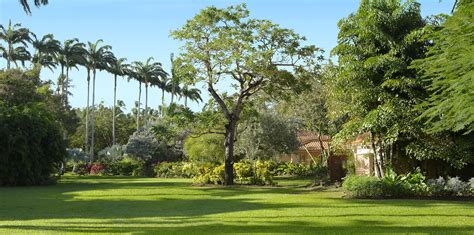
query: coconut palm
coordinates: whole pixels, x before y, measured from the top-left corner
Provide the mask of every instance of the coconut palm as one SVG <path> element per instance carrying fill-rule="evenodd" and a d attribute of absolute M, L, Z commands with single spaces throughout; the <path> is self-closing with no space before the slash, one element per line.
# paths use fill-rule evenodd
<path fill-rule="evenodd" d="M 35 49 L 35 52 L 31 61 L 36 64 L 40 64 L 41 66 L 49 68 L 51 70 L 56 67 L 56 63 L 54 59 L 58 54 L 61 48 L 61 44 L 58 40 L 54 39 L 54 35 L 50 34 L 45 35 L 40 39 L 37 38 L 36 34 L 31 33 L 32 37 L 32 44 Z"/>
<path fill-rule="evenodd" d="M 31 59 L 31 54 L 27 49 L 29 41 L 31 43 L 30 30 L 21 27 L 21 24 L 12 24 L 11 19 L 7 27 L 0 25 L 0 39 L 6 42 L 7 46 L 5 47 L 0 46 L 0 52 L 1 56 L 7 60 L 7 69 L 10 69 L 12 61 L 17 66 L 19 65 L 15 62 L 20 60 L 24 67 L 24 62 Z"/>
<path fill-rule="evenodd" d="M 116 113 L 115 115 L 116 107 L 116 96 L 117 80 L 117 76 L 124 76 L 128 74 L 129 69 L 129 65 L 125 63 L 126 59 L 125 58 L 121 58 L 116 60 L 110 66 L 108 70 L 108 71 L 114 75 L 114 98 L 113 109 L 112 130 L 112 141 L 114 146 L 115 144 L 115 125 Z"/>
<path fill-rule="evenodd" d="M 68 88 L 70 83 L 69 72 L 72 67 L 77 69 L 77 65 L 84 63 L 85 57 L 85 44 L 80 42 L 77 38 L 73 38 L 75 39 L 66 40 L 63 45 L 60 45 L 59 52 L 55 58 L 56 62 L 60 64 L 61 68 L 61 74 L 58 80 L 58 92 L 62 97 L 64 105 L 68 105 Z"/>
<path fill-rule="evenodd" d="M 20 0 L 20 4 L 23 6 L 24 10 L 27 14 L 31 14 L 31 10 L 30 5 L 28 0 Z M 46 5 L 48 4 L 48 0 L 34 0 L 34 5 L 38 7 L 42 5 Z"/>
<path fill-rule="evenodd" d="M 90 159 L 92 163 L 94 160 L 94 141 L 95 127 L 94 129 L 95 124 L 94 120 L 95 106 L 95 85 L 96 75 L 97 69 L 102 70 L 106 69 L 110 64 L 114 63 L 115 58 L 111 52 L 111 46 L 107 45 L 100 45 L 104 40 L 98 40 L 94 43 L 88 41 L 88 50 L 87 57 L 88 55 L 87 63 L 89 67 L 89 71 L 92 71 L 93 77 L 92 97 L 91 128 L 91 136 Z"/>
<path fill-rule="evenodd" d="M 163 69 L 161 63 L 157 62 L 153 62 L 153 57 L 149 57 L 145 62 L 133 62 L 133 68 L 136 79 L 139 81 L 139 104 L 140 106 L 141 83 L 145 83 L 145 104 L 144 123 L 147 127 L 148 101 L 148 86 L 151 84 L 160 84 L 160 81 L 167 77 L 167 73 Z M 137 129 L 139 128 L 139 124 L 137 120 Z"/>
<path fill-rule="evenodd" d="M 202 102 L 201 93 L 201 91 L 200 90 L 196 88 L 192 88 L 187 85 L 184 85 L 180 93 L 181 96 L 184 97 L 184 104 L 186 108 L 187 106 L 187 100 L 190 99 L 191 101 Z"/>

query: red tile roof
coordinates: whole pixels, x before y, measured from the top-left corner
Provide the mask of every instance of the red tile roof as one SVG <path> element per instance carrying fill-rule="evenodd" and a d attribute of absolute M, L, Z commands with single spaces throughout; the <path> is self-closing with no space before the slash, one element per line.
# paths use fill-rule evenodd
<path fill-rule="evenodd" d="M 320 133 L 314 132 L 303 131 L 298 133 L 298 139 L 300 143 L 300 145 L 299 149 L 301 150 L 305 150 L 307 149 L 308 151 L 321 150 L 321 146 L 319 138 Z M 329 147 L 329 143 L 331 142 L 331 138 L 329 136 L 323 135 L 321 137 L 322 144 L 324 149 L 328 149 Z"/>

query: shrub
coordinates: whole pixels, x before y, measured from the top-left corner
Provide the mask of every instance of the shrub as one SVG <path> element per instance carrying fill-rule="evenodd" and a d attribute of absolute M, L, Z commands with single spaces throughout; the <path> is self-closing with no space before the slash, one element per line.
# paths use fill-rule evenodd
<path fill-rule="evenodd" d="M 428 194 L 429 190 L 429 189 L 425 182 L 426 182 L 426 176 L 422 173 L 420 168 L 416 168 L 414 172 L 411 172 L 403 176 L 402 179 L 403 182 L 407 183 L 410 190 L 414 195 L 424 196 Z"/>
<path fill-rule="evenodd" d="M 90 170 L 90 174 L 95 175 L 100 175 L 98 174 L 103 175 L 104 173 L 105 165 L 100 163 L 95 163 L 91 165 Z"/>
<path fill-rule="evenodd" d="M 284 163 L 284 162 L 276 165 L 273 171 L 275 175 L 285 175 L 289 176 L 308 177 L 313 177 L 317 180 L 322 181 L 320 182 L 325 182 L 329 181 L 329 169 L 325 166 L 312 164 L 308 165 L 301 163 L 296 163 L 290 162 Z"/>
<path fill-rule="evenodd" d="M 234 171 L 236 178 L 239 182 L 241 184 L 248 182 L 250 182 L 251 178 L 254 174 L 254 170 L 251 162 L 247 161 L 242 161 L 240 162 L 234 163 Z"/>
<path fill-rule="evenodd" d="M 429 191 L 431 195 L 443 195 L 444 191 L 445 184 L 446 182 L 444 178 L 442 177 L 437 178 L 439 179 L 431 179 L 427 180 L 427 184 Z"/>
<path fill-rule="evenodd" d="M 197 137 L 189 137 L 185 139 L 184 144 L 184 150 L 190 161 L 195 162 L 213 162 L 222 163 L 224 155 L 224 138 L 222 135 L 212 134 L 207 134 Z"/>
<path fill-rule="evenodd" d="M 161 162 L 156 165 L 154 169 L 155 173 L 157 177 L 169 178 L 178 177 L 183 177 L 183 164 L 180 162 L 173 163 L 171 162 Z"/>
<path fill-rule="evenodd" d="M 0 142 L 0 186 L 33 185 L 40 185 L 54 182 L 55 178 L 53 174 L 58 171 L 63 159 L 67 155 L 65 142 L 63 139 L 62 132 L 53 116 L 41 105 L 33 105 L 26 107 L 6 107 L 0 99 L 0 131 L 1 135 Z"/>
<path fill-rule="evenodd" d="M 459 179 L 459 177 L 452 177 L 454 178 L 449 178 L 446 182 L 445 188 L 447 192 L 454 196 L 462 196 L 468 193 L 469 189 L 469 184 L 464 182 Z"/>
<path fill-rule="evenodd" d="M 275 163 L 270 161 L 257 161 L 253 163 L 246 161 L 234 163 L 234 175 L 236 180 L 241 184 L 268 185 L 274 184 L 273 179 L 273 171 L 269 170 L 275 167 Z M 193 178 L 193 183 L 206 184 L 222 184 L 224 181 L 224 176 L 225 172 L 224 164 L 216 166 L 211 166 L 207 165 L 199 167 L 197 173 Z"/>
<path fill-rule="evenodd" d="M 384 192 L 383 190 L 382 181 L 375 177 L 371 176 L 349 176 L 344 180 L 343 184 L 343 188 L 350 196 L 358 198 L 378 198 L 382 197 Z"/>
<path fill-rule="evenodd" d="M 273 173 L 270 171 L 272 162 L 267 161 L 257 161 L 255 164 L 255 176 L 254 174 L 252 178 L 251 176 L 251 180 L 250 184 L 261 185 L 272 185 L 273 183 Z"/>

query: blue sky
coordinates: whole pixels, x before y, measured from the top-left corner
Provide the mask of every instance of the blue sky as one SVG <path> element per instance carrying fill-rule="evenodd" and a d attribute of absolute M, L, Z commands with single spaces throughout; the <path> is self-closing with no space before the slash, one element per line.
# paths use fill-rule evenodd
<path fill-rule="evenodd" d="M 357 10 L 360 1 L 354 0 L 250 0 L 246 1 L 238 0 L 49 0 L 50 4 L 39 9 L 33 7 L 33 13 L 30 17 L 24 13 L 17 0 L 0 0 L 0 24 L 7 25 L 10 18 L 14 23 L 20 23 L 40 36 L 51 32 L 61 41 L 72 38 L 78 38 L 81 42 L 94 41 L 101 39 L 113 47 L 113 51 L 117 57 L 125 57 L 129 61 L 144 60 L 151 56 L 162 63 L 168 72 L 170 64 L 169 59 L 170 52 L 178 53 L 181 43 L 169 37 L 170 31 L 178 28 L 195 15 L 201 9 L 211 5 L 222 7 L 238 4 L 245 2 L 254 18 L 268 19 L 284 27 L 293 29 L 298 33 L 307 37 L 309 43 L 324 49 L 328 53 L 336 45 L 338 32 L 337 23 L 340 19 Z M 84 107 L 86 103 L 86 77 L 84 69 L 70 73 L 74 86 L 71 90 L 74 95 L 70 99 L 72 107 Z M 96 87 L 96 101 L 103 101 L 107 105 L 112 105 L 113 99 L 113 79 L 111 75 L 106 73 L 98 73 Z M 442 13 L 450 13 L 454 0 L 424 0 L 419 1 L 422 5 L 422 16 Z M 137 97 L 138 83 L 121 79 L 118 85 L 118 99 L 124 100 L 129 111 Z M 149 105 L 156 108 L 160 104 L 161 94 L 157 88 L 152 88 L 149 92 Z M 44 70 L 41 78 L 55 81 L 60 71 L 54 73 Z M 190 103 L 191 108 L 198 111 L 202 104 Z M 203 89 L 203 98 L 207 100 L 208 94 Z M 0 60 L 0 67 L 5 67 L 5 60 Z"/>

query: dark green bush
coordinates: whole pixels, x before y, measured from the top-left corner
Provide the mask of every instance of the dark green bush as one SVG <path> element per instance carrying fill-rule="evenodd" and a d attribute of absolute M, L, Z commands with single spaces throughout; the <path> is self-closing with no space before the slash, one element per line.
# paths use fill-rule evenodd
<path fill-rule="evenodd" d="M 350 176 L 346 177 L 343 183 L 343 188 L 350 196 L 358 198 L 379 198 L 383 196 L 384 190 L 382 185 L 382 181 L 375 177 L 371 176 Z"/>
<path fill-rule="evenodd" d="M 44 108 L 41 104 L 26 106 L 6 107 L 0 100 L 0 131 L 1 135 L 0 142 L 0 185 L 38 185 L 50 183 L 54 181 L 52 174 L 56 172 L 63 159 L 67 154 L 61 131 L 54 119 Z"/>

